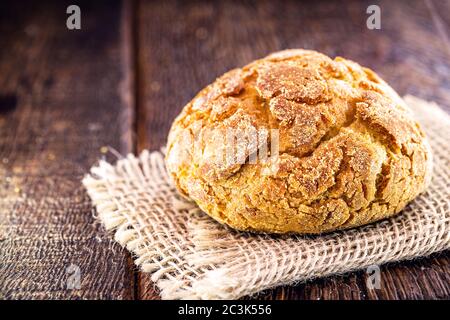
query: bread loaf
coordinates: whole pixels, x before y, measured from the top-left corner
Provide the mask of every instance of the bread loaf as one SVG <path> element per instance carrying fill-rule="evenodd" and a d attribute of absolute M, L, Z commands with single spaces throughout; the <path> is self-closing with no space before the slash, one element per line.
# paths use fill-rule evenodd
<path fill-rule="evenodd" d="M 431 175 L 431 153 L 425 136 L 419 124 L 414 120 L 408 107 L 392 88 L 371 70 L 351 61 L 339 57 L 332 59 L 318 52 L 298 49 L 277 52 L 241 68 L 229 71 L 201 91 L 184 108 L 173 124 L 168 137 L 166 160 L 167 169 L 180 193 L 196 202 L 203 211 L 218 221 L 239 230 L 273 233 L 318 233 L 359 226 L 397 214 L 427 186 Z"/>

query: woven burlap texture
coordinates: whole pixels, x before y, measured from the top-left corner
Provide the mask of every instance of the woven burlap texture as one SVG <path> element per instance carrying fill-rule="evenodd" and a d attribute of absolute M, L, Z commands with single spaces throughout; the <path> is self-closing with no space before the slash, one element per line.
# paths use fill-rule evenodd
<path fill-rule="evenodd" d="M 259 235 L 235 231 L 216 222 L 198 209 L 195 205 L 180 198 L 166 173 L 163 154 L 159 151 L 151 152 L 145 151 L 138 157 L 131 155 L 119 160 L 115 165 L 102 161 L 84 178 L 83 182 L 97 210 L 97 217 L 108 230 L 114 230 L 116 241 L 133 253 L 136 265 L 144 272 L 149 272 L 163 299 L 234 299 L 276 286 L 363 268 L 388 262 L 428 255 L 450 247 L 450 157 L 448 144 L 450 140 L 450 117 L 436 105 L 408 95 L 406 100 L 423 126 L 429 138 L 434 158 L 434 172 L 431 186 L 395 217 L 363 227 L 316 236 L 281 236 Z"/>

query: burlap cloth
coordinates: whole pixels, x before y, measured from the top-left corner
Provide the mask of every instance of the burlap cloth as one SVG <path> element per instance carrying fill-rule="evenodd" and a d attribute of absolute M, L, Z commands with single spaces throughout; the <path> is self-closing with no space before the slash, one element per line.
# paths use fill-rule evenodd
<path fill-rule="evenodd" d="M 83 181 L 98 213 L 98 218 L 108 230 L 115 230 L 115 240 L 132 252 L 137 266 L 144 272 L 148 272 L 161 293 L 162 299 L 234 299 L 272 287 L 367 267 L 371 265 L 428 255 L 450 247 L 450 147 L 450 116 L 433 103 L 429 103 L 408 95 L 405 99 L 428 134 L 434 155 L 434 173 L 431 186 L 395 217 L 368 226 L 316 236 L 280 236 L 258 235 L 234 231 L 214 221 L 192 204 L 180 199 L 166 172 L 162 153 L 143 151 L 139 157 L 131 155 L 119 160 L 114 166 L 102 160 Z"/>

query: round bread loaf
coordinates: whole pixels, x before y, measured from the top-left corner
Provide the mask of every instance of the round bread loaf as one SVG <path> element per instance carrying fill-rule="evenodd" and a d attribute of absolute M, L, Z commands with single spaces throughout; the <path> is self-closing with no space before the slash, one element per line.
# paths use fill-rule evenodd
<path fill-rule="evenodd" d="M 184 108 L 173 124 L 168 138 L 166 166 L 180 192 L 197 203 L 202 210 L 218 221 L 239 230 L 273 233 L 318 233 L 359 226 L 394 215 L 400 211 L 426 187 L 431 177 L 431 153 L 422 129 L 412 117 L 411 112 L 397 93 L 372 71 L 353 62 L 339 57 L 332 59 L 318 52 L 300 49 L 277 52 L 239 69 L 231 70 L 201 91 Z"/>

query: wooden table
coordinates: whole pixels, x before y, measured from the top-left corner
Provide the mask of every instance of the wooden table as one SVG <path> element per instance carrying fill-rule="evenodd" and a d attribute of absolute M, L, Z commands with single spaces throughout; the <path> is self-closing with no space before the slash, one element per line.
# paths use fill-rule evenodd
<path fill-rule="evenodd" d="M 450 1 L 435 0 L 423 1 L 314 1 L 305 2 L 288 1 L 202 2 L 169 1 L 135 2 L 106 1 L 78 2 L 82 14 L 82 29 L 71 31 L 66 28 L 66 8 L 71 2 L 58 1 L 48 4 L 13 1 L 0 4 L 0 298 L 47 299 L 65 298 L 158 299 L 158 295 L 147 275 L 137 271 L 127 251 L 119 247 L 93 218 L 94 210 L 79 180 L 99 158 L 115 159 L 108 150 L 116 150 L 122 154 L 157 148 L 164 144 L 171 121 L 196 92 L 228 69 L 242 65 L 276 50 L 299 47 L 316 49 L 331 56 L 342 55 L 374 69 L 401 94 L 407 93 L 438 102 L 450 111 L 450 17 Z M 411 299 L 450 298 L 450 256 L 448 251 L 412 261 L 381 266 L 381 290 L 367 289 L 365 271 L 311 281 L 295 286 L 277 288 L 258 295 L 262 299 Z M 381 7 L 381 30 L 366 29 L 366 8 L 374 2 Z M 71 273 L 70 264 L 81 269 L 81 289 L 68 290 L 66 284 Z"/>

